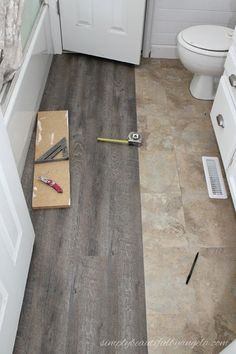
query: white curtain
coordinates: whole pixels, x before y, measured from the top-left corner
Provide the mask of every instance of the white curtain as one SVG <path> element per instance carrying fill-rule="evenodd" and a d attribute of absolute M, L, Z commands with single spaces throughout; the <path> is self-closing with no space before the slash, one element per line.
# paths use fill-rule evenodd
<path fill-rule="evenodd" d="M 22 16 L 24 0 L 0 0 L 0 91 L 3 84 L 8 81 L 11 80 L 15 73 L 19 68 L 21 64 L 22 58 L 22 51 L 20 31 L 21 27 Z"/>

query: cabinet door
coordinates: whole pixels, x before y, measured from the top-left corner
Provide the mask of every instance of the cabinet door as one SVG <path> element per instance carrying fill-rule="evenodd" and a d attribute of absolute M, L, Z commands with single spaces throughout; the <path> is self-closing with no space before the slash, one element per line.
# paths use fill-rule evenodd
<path fill-rule="evenodd" d="M 232 46 L 227 56 L 227 58 L 225 64 L 225 70 L 224 74 L 226 81 L 228 85 L 229 92 L 235 105 L 236 105 L 236 47 Z"/>
<path fill-rule="evenodd" d="M 233 38 L 234 44 L 236 47 L 236 26 L 235 28 Z"/>
<path fill-rule="evenodd" d="M 230 165 L 226 172 L 226 174 L 230 190 L 232 199 L 234 204 L 235 210 L 236 208 L 236 147 L 235 149 L 235 153 Z"/>
<path fill-rule="evenodd" d="M 231 160 L 234 150 L 236 143 L 236 109 L 231 97 L 228 87 L 226 83 L 225 77 L 222 77 L 219 85 L 211 113 L 211 117 L 212 123 L 215 133 L 225 169 L 227 169 Z"/>
<path fill-rule="evenodd" d="M 0 139 L 1 143 L 0 156 L 0 352 L 6 354 L 11 354 L 13 350 L 17 329 L 25 288 L 31 257 L 34 239 L 34 232 L 23 193 L 20 181 L 15 164 L 8 136 L 3 122 L 3 118 L 0 111 Z"/>

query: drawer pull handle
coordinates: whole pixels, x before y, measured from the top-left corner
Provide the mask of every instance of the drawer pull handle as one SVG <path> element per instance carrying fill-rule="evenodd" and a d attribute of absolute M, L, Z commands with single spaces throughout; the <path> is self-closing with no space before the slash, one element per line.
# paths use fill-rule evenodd
<path fill-rule="evenodd" d="M 222 128 L 224 128 L 224 119 L 222 115 L 220 113 L 216 118 L 218 126 Z"/>
<path fill-rule="evenodd" d="M 229 81 L 232 87 L 236 88 L 236 75 L 234 74 L 233 74 L 229 76 Z"/>

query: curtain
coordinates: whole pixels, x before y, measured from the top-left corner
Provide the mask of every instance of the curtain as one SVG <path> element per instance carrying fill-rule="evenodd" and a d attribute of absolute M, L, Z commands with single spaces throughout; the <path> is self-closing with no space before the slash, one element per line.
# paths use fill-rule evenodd
<path fill-rule="evenodd" d="M 24 0 L 0 0 L 0 91 L 4 82 L 10 81 L 13 77 L 15 73 L 19 68 L 21 64 L 22 60 L 22 54 L 21 37 L 20 33 Z"/>

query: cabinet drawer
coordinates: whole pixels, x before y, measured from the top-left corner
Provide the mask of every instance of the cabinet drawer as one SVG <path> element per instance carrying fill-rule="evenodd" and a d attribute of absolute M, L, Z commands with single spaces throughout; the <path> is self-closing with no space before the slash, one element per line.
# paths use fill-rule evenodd
<path fill-rule="evenodd" d="M 222 77 L 219 85 L 211 113 L 211 118 L 221 155 L 225 169 L 228 167 L 233 154 L 236 143 L 236 109 L 234 105 L 225 80 L 225 77 Z"/>
<path fill-rule="evenodd" d="M 232 46 L 227 56 L 227 58 L 225 64 L 225 70 L 224 74 L 226 78 L 227 83 L 229 87 L 230 94 L 231 94 L 235 104 L 236 106 L 236 47 Z"/>

